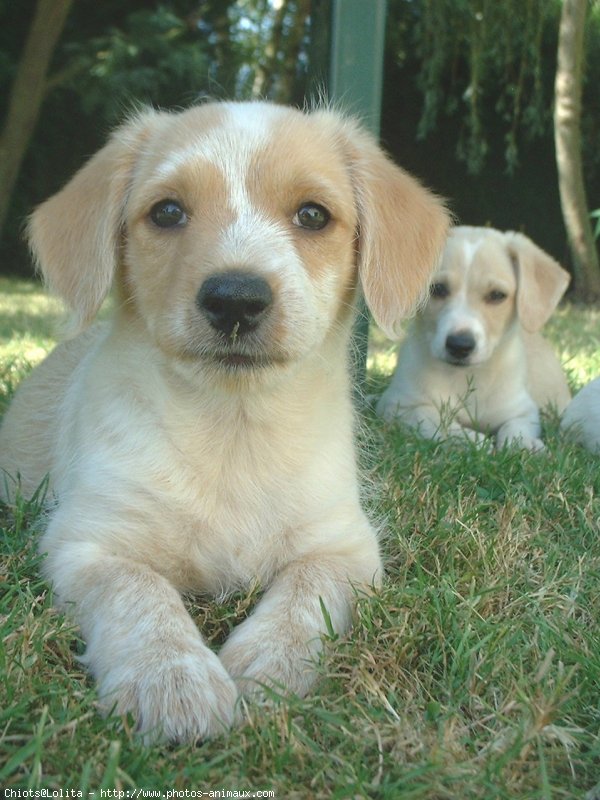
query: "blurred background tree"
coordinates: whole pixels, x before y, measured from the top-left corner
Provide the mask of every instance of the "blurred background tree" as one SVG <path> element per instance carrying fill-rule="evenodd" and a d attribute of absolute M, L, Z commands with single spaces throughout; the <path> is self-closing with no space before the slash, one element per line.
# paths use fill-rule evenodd
<path fill-rule="evenodd" d="M 572 263 L 561 213 L 553 132 L 553 105 L 562 0 L 389 0 L 382 122 L 382 141 L 400 163 L 449 200 L 459 222 L 523 230 L 572 270 Z M 13 190 L 5 179 L 0 186 L 8 210 L 0 242 L 0 272 L 31 274 L 21 230 L 31 207 L 57 189 L 103 142 L 109 129 L 135 104 L 146 103 L 167 108 L 186 106 L 202 96 L 247 98 L 260 96 L 301 105 L 307 86 L 311 0 L 103 0 L 73 1 L 41 84 L 40 113 L 34 132 L 18 137 L 24 156 Z M 580 0 L 588 6 L 584 44 L 581 151 L 590 210 L 600 207 L 600 10 L 598 1 Z M 37 9 L 50 0 L 0 0 L 0 119 L 9 120 L 9 101 Z M 15 163 L 14 155 L 0 147 L 0 158 Z M 30 89 L 31 107 L 40 85 Z M 55 8 L 66 0 L 53 0 Z"/>
<path fill-rule="evenodd" d="M 559 33 L 555 87 L 554 130 L 559 192 L 563 217 L 572 258 L 574 294 L 580 298 L 592 300 L 600 299 L 600 269 L 587 202 L 581 141 L 582 89 L 585 46 L 585 27 L 587 19 L 587 0 L 563 0 Z"/>
<path fill-rule="evenodd" d="M 434 174 L 424 160 L 433 157 L 439 170 L 434 186 L 452 199 L 459 221 L 468 224 L 491 224 L 500 228 L 521 228 L 572 270 L 574 280 L 570 293 L 579 300 L 594 301 L 600 297 L 600 270 L 588 212 L 600 205 L 599 189 L 600 167 L 600 96 L 597 90 L 600 66 L 600 5 L 597 0 L 431 0 L 410 3 L 405 0 L 390 0 L 390 15 L 404 22 L 390 28 L 387 100 L 383 105 L 387 121 L 383 129 L 391 142 L 405 137 L 415 157 L 407 165 L 434 181 Z M 566 17 L 569 29 L 579 26 L 569 37 L 562 36 L 562 81 L 556 81 L 559 33 Z M 423 146 L 411 148 L 411 131 Z M 575 180 L 577 157 L 584 166 Z M 555 92 L 561 114 L 554 118 Z M 589 197 L 591 208 L 584 208 L 584 196 Z M 407 110 L 408 119 L 395 108 Z M 559 135 L 554 139 L 555 118 Z M 560 177 L 555 157 L 559 155 Z"/>
<path fill-rule="evenodd" d="M 72 0 L 39 0 L 30 28 L 9 94 L 5 121 L 0 139 L 0 227 L 1 233 L 8 211 L 13 190 L 28 146 L 36 125 L 45 93 L 46 76 L 51 58 L 69 12 Z"/>
<path fill-rule="evenodd" d="M 188 105 L 203 96 L 248 98 L 259 95 L 283 102 L 302 102 L 306 71 L 310 0 L 168 0 L 156 4 L 140 0 L 78 0 L 70 5 L 69 0 L 23 0 L 18 3 L 0 0 L 0 118 L 4 118 L 0 144 L 0 273 L 29 274 L 31 269 L 22 237 L 23 223 L 32 206 L 54 191 L 101 145 L 110 129 L 135 105 L 146 104 L 170 109 Z M 55 24 L 59 5 L 65 8 L 60 24 Z M 45 45 L 45 53 L 40 53 L 40 41 Z"/>

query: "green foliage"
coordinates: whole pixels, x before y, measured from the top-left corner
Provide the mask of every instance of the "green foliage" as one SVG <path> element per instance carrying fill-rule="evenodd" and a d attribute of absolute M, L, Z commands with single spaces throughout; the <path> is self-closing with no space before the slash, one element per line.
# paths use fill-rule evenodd
<path fill-rule="evenodd" d="M 135 106 L 143 104 L 166 108 L 184 107 L 204 96 L 234 98 L 265 97 L 281 101 L 302 100 L 307 64 L 308 0 L 287 0 L 278 7 L 266 0 L 165 0 L 161 3 L 79 0 L 72 8 L 47 81 L 47 98 L 13 198 L 12 216 L 4 231 L 0 255 L 3 270 L 29 272 L 27 257 L 21 241 L 21 221 L 40 200 L 57 190 L 91 153 L 104 144 L 107 132 Z M 6 101 L 32 15 L 35 0 L 14 4 L 0 4 L 0 113 L 6 109 Z"/>
<path fill-rule="evenodd" d="M 405 60 L 411 48 L 403 40 L 407 35 L 417 58 L 417 81 L 423 97 L 423 109 L 417 135 L 423 138 L 443 123 L 444 116 L 460 114 L 462 125 L 457 145 L 457 156 L 466 163 L 470 172 L 478 173 L 485 162 L 491 147 L 496 144 L 493 135 L 503 131 L 505 160 L 508 170 L 513 171 L 518 163 L 518 134 L 531 138 L 541 136 L 552 124 L 553 83 L 558 24 L 561 4 L 559 0 L 512 0 L 500 3 L 489 0 L 430 0 L 420 3 L 397 0 L 393 6 L 395 14 L 411 16 L 412 24 L 404 27 L 393 45 L 401 60 Z"/>
<path fill-rule="evenodd" d="M 42 115 L 21 174 L 0 250 L 0 270 L 30 274 L 31 267 L 21 240 L 21 223 L 34 205 L 53 192 L 104 142 L 108 131 L 136 103 L 172 108 L 184 106 L 203 95 L 245 98 L 259 96 L 302 104 L 308 67 L 310 0 L 166 0 L 150 3 L 140 0 L 80 0 L 74 3 L 52 65 Z M 430 174 L 418 164 L 423 179 L 450 197 L 459 197 L 464 185 L 438 186 L 456 156 L 474 173 L 493 163 L 496 152 L 504 152 L 505 165 L 516 175 L 524 145 L 545 132 L 544 146 L 548 149 L 560 0 L 388 0 L 388 76 L 412 91 L 403 90 L 413 104 L 412 84 L 416 84 L 423 104 L 419 122 L 401 132 L 411 140 L 418 137 L 425 162 L 434 163 Z M 582 126 L 586 173 L 592 205 L 600 166 L 600 94 L 596 91 L 600 70 L 600 2 L 591 2 L 586 34 L 586 76 Z M 0 4 L 0 113 L 6 110 L 6 100 L 37 0 Z M 427 136 L 444 131 L 444 150 L 439 151 L 439 140 L 428 149 Z M 486 211 L 487 219 L 505 214 L 500 199 L 493 213 Z M 513 223 L 532 229 L 531 220 L 521 218 Z M 391 150 L 400 150 L 401 140 L 388 142 Z M 544 168 L 538 184 L 547 184 Z M 561 256 L 560 245 L 554 245 L 555 255 Z M 531 214 L 545 213 L 536 205 Z M 395 108 L 385 113 L 401 115 Z M 528 178 L 527 193 L 534 183 Z"/>
<path fill-rule="evenodd" d="M 110 121 L 121 116 L 124 108 L 141 101 L 167 107 L 192 101 L 204 93 L 244 98 L 260 95 L 286 101 L 295 79 L 301 80 L 306 70 L 306 28 L 308 21 L 307 6 L 299 0 L 288 0 L 275 8 L 269 0 L 234 0 L 198 3 L 191 0 L 172 1 L 149 8 L 142 8 L 128 12 L 118 25 L 112 24 L 93 37 L 66 39 L 59 56 L 65 65 L 54 80 L 57 87 L 76 92 L 86 115 L 98 114 Z M 294 57 L 291 64 L 287 55 L 291 48 Z"/>
<path fill-rule="evenodd" d="M 86 41 L 65 43 L 71 77 L 67 76 L 62 86 L 76 91 L 81 100 L 82 108 L 86 115 L 99 114 L 106 121 L 113 122 L 122 116 L 124 109 L 130 108 L 134 101 L 163 105 L 170 105 L 177 95 L 182 99 L 188 93 L 193 100 L 199 86 L 205 85 L 209 67 L 209 56 L 202 44 L 200 32 L 190 27 L 184 19 L 165 7 L 159 6 L 155 9 L 136 11 L 129 15 L 121 28 L 113 27 L 103 34 Z"/>
<path fill-rule="evenodd" d="M 261 97 L 282 102 L 302 103 L 306 82 L 308 60 L 310 17 L 310 3 L 306 0 L 286 0 L 276 5 L 270 0 L 239 0 L 230 9 L 230 19 L 231 51 L 237 61 L 234 95 L 241 98 Z"/>

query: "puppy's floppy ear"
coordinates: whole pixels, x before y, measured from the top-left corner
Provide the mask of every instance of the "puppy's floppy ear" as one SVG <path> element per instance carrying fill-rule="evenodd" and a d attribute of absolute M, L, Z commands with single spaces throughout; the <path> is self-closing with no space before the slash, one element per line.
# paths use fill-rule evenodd
<path fill-rule="evenodd" d="M 412 177 L 392 162 L 383 152 L 372 137 L 350 121 L 345 126 L 349 162 L 359 215 L 359 240 L 358 244 L 359 276 L 366 301 L 377 323 L 388 336 L 395 339 L 401 332 L 400 325 L 402 318 L 409 314 L 425 296 L 431 274 L 438 264 L 450 224 L 450 218 L 441 200 L 424 188 Z"/>
<path fill-rule="evenodd" d="M 28 234 L 29 242 L 38 267 L 50 288 L 60 296 L 75 313 L 74 326 L 77 331 L 89 324 L 99 309 L 109 290 L 118 261 L 124 209 L 134 166 L 142 143 L 157 113 L 146 110 L 116 130 L 106 145 L 81 168 L 65 187 L 38 207 L 29 219 Z"/>
<path fill-rule="evenodd" d="M 505 235 L 507 247 L 517 274 L 517 312 L 521 323 L 527 331 L 532 332 L 540 330 L 554 311 L 570 282 L 570 275 L 549 255 L 523 234 L 508 231 Z"/>

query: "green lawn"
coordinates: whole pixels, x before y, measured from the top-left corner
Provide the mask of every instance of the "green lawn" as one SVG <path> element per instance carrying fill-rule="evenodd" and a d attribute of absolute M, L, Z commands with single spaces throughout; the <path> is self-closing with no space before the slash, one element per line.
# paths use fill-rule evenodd
<path fill-rule="evenodd" d="M 103 720 L 95 713 L 93 687 L 76 659 L 83 647 L 74 628 L 53 610 L 47 585 L 40 579 L 35 545 L 42 523 L 36 501 L 0 508 L 2 555 L 0 566 L 0 786 L 15 789 L 80 789 L 85 797 L 104 788 L 133 793 L 137 789 L 196 792 L 273 790 L 275 798 L 508 799 L 600 798 L 600 510 L 597 459 L 561 439 L 554 419 L 545 420 L 547 451 L 539 455 L 507 451 L 492 454 L 473 446 L 432 444 L 404 431 L 390 431 L 369 417 L 361 435 L 372 513 L 386 522 L 387 579 L 379 595 L 360 602 L 354 633 L 332 643 L 320 666 L 321 680 L 308 699 L 276 699 L 269 709 L 253 709 L 250 722 L 224 738 L 195 747 L 142 748 L 126 725 Z M 52 344 L 52 326 L 60 320 L 60 310 L 29 283 L 0 281 L 0 394 L 7 396 L 23 374 Z M 574 389 L 600 372 L 599 310 L 565 307 L 547 329 L 566 363 Z M 193 605 L 189 608 L 215 645 L 253 599 L 238 597 L 225 607 Z M 370 389 L 380 389 L 393 366 L 392 348 L 374 331 L 369 376 Z"/>

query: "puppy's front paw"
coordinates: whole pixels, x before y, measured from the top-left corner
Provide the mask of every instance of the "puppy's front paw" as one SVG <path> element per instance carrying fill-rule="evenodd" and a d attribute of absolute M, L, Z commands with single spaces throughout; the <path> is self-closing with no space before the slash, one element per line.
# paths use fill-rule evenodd
<path fill-rule="evenodd" d="M 229 673 L 235 680 L 241 692 L 247 696 L 260 696 L 265 685 L 303 696 L 309 691 L 316 678 L 314 653 L 308 643 L 303 642 L 301 638 L 294 641 L 292 637 L 282 636 L 280 632 L 273 631 L 269 634 L 258 626 L 253 630 L 253 620 L 249 620 L 237 628 L 224 645 L 220 653 L 220 658 Z M 321 649 L 319 644 L 314 650 Z"/>
<path fill-rule="evenodd" d="M 222 734 L 233 724 L 238 690 L 215 654 L 203 645 L 190 652 L 164 655 L 160 660 L 155 653 L 141 654 L 110 670 L 98 683 L 100 704 L 104 711 L 120 714 L 131 713 L 136 721 L 136 731 L 141 734 L 145 743 L 165 741 L 176 742 L 193 742 Z"/>
<path fill-rule="evenodd" d="M 545 446 L 543 442 L 540 438 L 534 437 L 523 437 L 518 440 L 514 443 L 519 447 L 528 450 L 531 452 L 540 452 L 545 450 Z"/>
<path fill-rule="evenodd" d="M 524 434 L 507 437 L 502 437 L 498 434 L 497 441 L 497 445 L 498 449 L 505 447 L 515 448 L 532 452 L 540 452 L 545 450 L 545 446 L 543 442 L 540 438 Z"/>
<path fill-rule="evenodd" d="M 490 446 L 490 439 L 482 432 L 469 428 L 461 426 L 454 426 L 449 429 L 447 438 L 452 439 L 455 441 L 471 442 L 479 447 L 484 448 Z"/>
<path fill-rule="evenodd" d="M 375 407 L 376 415 L 389 424 L 398 419 L 401 413 L 401 408 L 398 397 L 388 389 L 384 392 L 376 403 Z"/>

